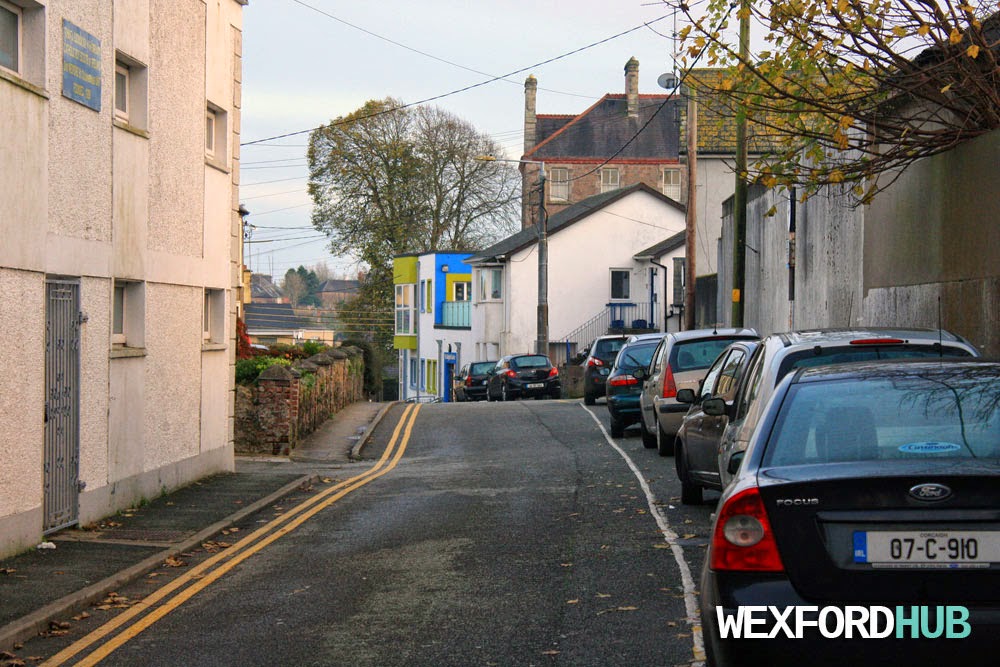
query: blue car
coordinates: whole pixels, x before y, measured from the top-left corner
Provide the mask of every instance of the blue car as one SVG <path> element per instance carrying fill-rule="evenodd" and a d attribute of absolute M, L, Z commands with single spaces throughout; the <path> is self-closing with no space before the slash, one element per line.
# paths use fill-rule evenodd
<path fill-rule="evenodd" d="M 639 422 L 641 413 L 639 399 L 643 384 L 631 374 L 638 368 L 648 368 L 653 354 L 664 334 L 657 333 L 633 336 L 619 351 L 612 368 L 605 382 L 608 409 L 610 418 L 610 432 L 613 437 L 622 437 L 626 427 Z"/>

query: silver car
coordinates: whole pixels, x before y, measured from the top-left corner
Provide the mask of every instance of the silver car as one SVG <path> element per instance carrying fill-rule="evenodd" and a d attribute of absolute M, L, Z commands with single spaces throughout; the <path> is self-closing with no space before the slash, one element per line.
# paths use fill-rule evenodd
<path fill-rule="evenodd" d="M 919 358 L 978 357 L 980 353 L 968 340 L 944 330 L 930 329 L 859 328 L 855 329 L 824 329 L 772 334 L 762 339 L 743 374 L 734 400 L 729 402 L 717 397 L 705 399 L 700 407 L 703 412 L 726 417 L 728 421 L 717 447 L 719 483 L 715 488 L 725 488 L 738 470 L 738 464 L 763 411 L 778 384 L 791 371 L 800 367 L 891 359 Z"/>
<path fill-rule="evenodd" d="M 633 375 L 645 383 L 640 398 L 640 422 L 643 444 L 648 448 L 656 447 L 662 457 L 673 454 L 674 438 L 690 405 L 676 401 L 677 390 L 688 388 L 697 391 L 699 383 L 718 356 L 730 343 L 739 340 L 755 340 L 760 338 L 753 329 L 717 328 L 668 333 L 664 336 L 654 354 L 649 369 L 638 369 Z"/>

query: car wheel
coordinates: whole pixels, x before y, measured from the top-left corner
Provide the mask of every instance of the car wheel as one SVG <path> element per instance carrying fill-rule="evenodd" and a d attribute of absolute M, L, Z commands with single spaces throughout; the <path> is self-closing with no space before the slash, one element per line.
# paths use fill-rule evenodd
<path fill-rule="evenodd" d="M 681 500 L 682 504 L 691 505 L 700 505 L 703 501 L 703 491 L 702 487 L 694 483 L 689 474 L 685 455 L 683 445 L 680 441 L 675 441 L 675 464 L 678 477 L 681 482 Z"/>
<path fill-rule="evenodd" d="M 486 402 L 493 402 L 494 399 L 489 387 L 487 387 L 485 398 Z"/>
<path fill-rule="evenodd" d="M 610 417 L 610 433 L 612 437 L 619 438 L 624 437 L 625 426 L 624 422 L 620 418 L 616 418 L 613 414 Z"/>
<path fill-rule="evenodd" d="M 584 398 L 584 405 L 594 405 L 596 402 L 596 396 L 591 393 L 585 393 Z"/>
<path fill-rule="evenodd" d="M 562 393 L 561 388 L 557 390 L 553 391 L 550 396 L 553 399 L 561 399 L 562 397 Z"/>
<path fill-rule="evenodd" d="M 507 384 L 503 383 L 501 386 L 501 393 L 500 400 L 505 402 L 511 400 L 508 391 Z"/>
<path fill-rule="evenodd" d="M 665 433 L 659 423 L 657 423 L 656 430 L 656 445 L 659 455 L 664 457 L 673 455 L 674 451 L 674 437 Z"/>
<path fill-rule="evenodd" d="M 646 428 L 644 420 L 640 417 L 640 427 L 643 446 L 648 449 L 657 448 L 657 440 L 656 435 L 652 433 Z"/>

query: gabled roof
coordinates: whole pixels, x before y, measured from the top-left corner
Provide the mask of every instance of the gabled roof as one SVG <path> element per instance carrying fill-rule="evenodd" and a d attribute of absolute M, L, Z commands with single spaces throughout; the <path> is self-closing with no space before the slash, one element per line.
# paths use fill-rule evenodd
<path fill-rule="evenodd" d="M 330 330 L 331 326 L 313 321 L 311 318 L 301 316 L 295 313 L 291 305 L 287 303 L 268 304 L 264 303 L 250 303 L 245 305 L 245 320 L 247 329 L 252 331 L 263 330 L 296 330 L 300 329 L 321 330 Z"/>
<path fill-rule="evenodd" d="M 673 251 L 685 244 L 686 238 L 686 231 L 681 231 L 654 245 L 633 255 L 633 259 L 655 259 Z"/>
<path fill-rule="evenodd" d="M 271 276 L 262 274 L 251 274 L 251 298 L 280 298 L 283 296 L 273 283 Z"/>
<path fill-rule="evenodd" d="M 677 159 L 679 130 L 675 110 L 677 102 L 668 95 L 638 95 L 639 108 L 637 117 L 629 117 L 627 113 L 627 100 L 625 94 L 607 94 L 585 111 L 565 123 L 565 117 L 539 116 L 536 128 L 536 145 L 523 157 L 532 159 L 587 158 L 602 160 L 615 156 L 614 161 L 641 160 L 669 161 Z M 549 133 L 558 124 L 558 129 Z"/>
<path fill-rule="evenodd" d="M 592 196 L 568 207 L 549 217 L 547 223 L 547 232 L 550 236 L 612 203 L 637 192 L 646 192 L 681 212 L 686 210 L 684 206 L 644 183 L 638 183 L 628 187 Z M 530 226 L 473 255 L 465 261 L 469 264 L 476 264 L 504 259 L 512 253 L 527 247 L 537 242 L 538 234 L 536 227 Z"/>
<path fill-rule="evenodd" d="M 360 281 L 356 280 L 330 279 L 322 282 L 317 291 L 319 293 L 325 293 L 329 292 L 338 293 L 353 293 L 358 291 L 360 287 Z"/>

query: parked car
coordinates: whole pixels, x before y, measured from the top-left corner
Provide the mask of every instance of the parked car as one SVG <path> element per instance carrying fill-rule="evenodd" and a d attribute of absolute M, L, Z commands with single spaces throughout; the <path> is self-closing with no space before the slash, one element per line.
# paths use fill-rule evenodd
<path fill-rule="evenodd" d="M 976 357 L 980 354 L 968 341 L 945 330 L 933 329 L 910 329 L 866 328 L 862 329 L 819 329 L 769 335 L 762 340 L 751 360 L 733 402 L 714 398 L 702 401 L 701 410 L 724 418 L 728 421 L 716 446 L 716 463 L 714 469 L 719 475 L 718 488 L 724 488 L 732 478 L 727 471 L 727 462 L 733 453 L 744 450 L 767 402 L 780 380 L 795 368 L 849 362 L 907 358 Z"/>
<path fill-rule="evenodd" d="M 584 375 L 584 404 L 589 405 L 594 405 L 598 397 L 605 396 L 606 392 L 605 382 L 618 353 L 628 340 L 629 335 L 603 335 L 593 341 L 588 349 L 587 356 L 583 364 L 585 368 Z"/>
<path fill-rule="evenodd" d="M 635 370 L 649 367 L 652 356 L 664 334 L 663 333 L 632 336 L 618 354 L 605 383 L 610 423 L 610 432 L 613 437 L 623 437 L 625 428 L 639 421 L 639 395 L 641 391 L 641 382 L 632 374 Z"/>
<path fill-rule="evenodd" d="M 703 408 L 704 402 L 713 398 L 721 399 L 729 405 L 733 403 L 746 369 L 753 354 L 759 346 L 759 341 L 748 340 L 732 343 L 726 348 L 708 370 L 697 394 L 693 390 L 685 388 L 678 391 L 676 400 L 691 406 L 682 423 L 675 438 L 674 458 L 677 474 L 682 483 L 681 502 L 685 504 L 698 504 L 702 503 L 703 487 L 721 489 L 718 467 L 718 447 L 725 429 L 729 422 L 727 415 L 707 414 Z"/>
<path fill-rule="evenodd" d="M 900 665 L 988 664 L 995 662 L 1000 623 L 998 564 L 1000 560 L 1000 363 L 975 360 L 910 360 L 857 363 L 796 369 L 785 377 L 768 400 L 746 451 L 735 453 L 727 466 L 735 476 L 720 498 L 699 589 L 702 626 L 709 665 L 895 664 Z M 892 614 L 927 615 L 908 629 L 896 617 L 865 628 L 887 629 L 885 638 L 863 638 L 855 627 L 852 639 L 823 637 L 817 628 L 804 628 L 804 638 L 793 639 L 773 621 L 755 627 L 757 632 L 779 631 L 770 639 L 722 638 L 719 614 L 728 619 L 749 608 L 797 611 L 788 617 L 794 634 L 799 628 L 797 617 L 823 621 L 825 609 L 848 613 L 881 605 Z M 969 634 L 963 638 L 943 634 L 943 605 L 953 605 Z M 837 634 L 837 614 L 830 613 L 824 628 Z M 816 610 L 810 615 L 797 613 L 804 606 Z"/>
<path fill-rule="evenodd" d="M 551 362 L 547 356 L 534 354 L 508 355 L 499 360 L 491 371 L 487 387 L 487 401 L 501 400 L 505 401 L 524 397 L 545 398 L 561 398 L 561 381 L 558 370 Z"/>
<path fill-rule="evenodd" d="M 669 333 L 664 336 L 655 352 L 649 369 L 638 369 L 634 375 L 644 383 L 640 398 L 640 424 L 644 446 L 649 448 L 656 447 L 662 456 L 670 456 L 673 452 L 674 438 L 690 405 L 676 401 L 677 391 L 684 388 L 696 389 L 709 368 L 723 350 L 731 343 L 738 340 L 754 340 L 759 337 L 753 329 L 703 329 Z"/>
<path fill-rule="evenodd" d="M 454 378 L 453 387 L 453 394 L 456 401 L 476 401 L 485 399 L 490 370 L 495 367 L 497 361 L 480 361 L 467 364 L 462 367 L 458 375 Z"/>

